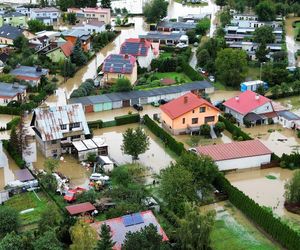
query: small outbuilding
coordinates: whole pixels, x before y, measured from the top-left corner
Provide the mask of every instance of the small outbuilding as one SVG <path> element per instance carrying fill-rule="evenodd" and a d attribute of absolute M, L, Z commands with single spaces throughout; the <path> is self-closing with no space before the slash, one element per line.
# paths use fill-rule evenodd
<path fill-rule="evenodd" d="M 65 207 L 68 213 L 73 216 L 82 214 L 94 212 L 92 211 L 96 210 L 95 206 L 89 202 L 84 202 L 86 203 L 82 203 L 68 206 Z"/>

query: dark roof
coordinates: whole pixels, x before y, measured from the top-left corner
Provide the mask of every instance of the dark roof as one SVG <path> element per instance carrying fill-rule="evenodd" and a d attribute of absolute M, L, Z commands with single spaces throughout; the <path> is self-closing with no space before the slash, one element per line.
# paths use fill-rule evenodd
<path fill-rule="evenodd" d="M 17 12 L 8 12 L 10 13 L 6 13 L 2 16 L 5 18 L 6 17 L 25 17 L 25 15 L 21 13 Z"/>
<path fill-rule="evenodd" d="M 294 113 L 287 110 L 282 110 L 284 111 L 279 111 L 277 112 L 278 116 L 284 117 L 285 119 L 290 120 L 300 120 L 300 117 Z"/>
<path fill-rule="evenodd" d="M 13 97 L 20 93 L 23 93 L 25 91 L 27 87 L 23 85 L 15 84 L 4 83 L 0 82 L 0 96 L 11 97 Z"/>
<path fill-rule="evenodd" d="M 163 22 L 159 22 L 157 25 L 158 28 L 164 28 L 177 29 L 181 29 L 185 30 L 194 29 L 196 28 L 197 23 L 189 22 L 175 22 L 165 21 L 161 21 Z"/>
<path fill-rule="evenodd" d="M 14 69 L 9 73 L 16 76 L 20 76 L 31 77 L 38 78 L 42 76 L 43 75 L 47 75 L 49 70 L 47 69 L 42 68 L 41 71 L 38 71 L 36 67 L 25 66 L 21 66 Z"/>
<path fill-rule="evenodd" d="M 150 32 L 145 35 L 139 35 L 139 38 L 152 39 L 150 40 L 156 39 L 173 40 L 180 40 L 181 36 L 186 34 L 184 33 L 186 32 L 178 32 L 166 33 L 158 32 L 154 31 L 156 32 Z"/>
<path fill-rule="evenodd" d="M 133 70 L 136 60 L 134 56 L 129 55 L 115 54 L 111 54 L 104 60 L 103 65 L 102 72 L 116 73 L 131 74 Z"/>
<path fill-rule="evenodd" d="M 22 35 L 23 30 L 19 28 L 9 25 L 6 24 L 1 27 L 0 28 L 0 37 L 2 37 L 10 39 L 14 39 Z"/>
<path fill-rule="evenodd" d="M 17 181 L 18 180 L 22 182 L 33 180 L 34 178 L 30 171 L 26 168 L 25 169 L 17 170 L 15 173 Z"/>
<path fill-rule="evenodd" d="M 9 55 L 5 53 L 1 53 L 0 56 L 0 62 L 1 60 L 4 64 L 6 62 L 9 57 Z"/>
<path fill-rule="evenodd" d="M 68 211 L 70 215 L 75 215 L 87 212 L 90 212 L 96 210 L 95 206 L 93 205 L 89 202 L 84 202 L 86 203 L 82 203 L 68 206 L 65 207 L 67 211 Z"/>
<path fill-rule="evenodd" d="M 205 81 L 197 81 L 193 82 L 180 85 L 171 86 L 167 87 L 157 88 L 149 90 L 132 91 L 126 92 L 116 92 L 102 95 L 94 96 L 89 96 L 69 99 L 69 103 L 82 103 L 82 105 L 97 104 L 107 102 L 115 102 L 119 101 L 132 99 L 145 97 L 158 96 L 175 93 L 179 93 L 188 91 L 197 90 L 204 90 L 207 88 L 211 88 L 213 87 L 209 82 Z"/>
<path fill-rule="evenodd" d="M 248 114 L 244 116 L 244 119 L 250 122 L 255 122 L 263 119 L 263 117 L 258 114 L 251 112 L 249 113 Z"/>
<path fill-rule="evenodd" d="M 121 45 L 120 54 L 129 54 L 135 56 L 147 56 L 148 54 L 148 50 L 151 46 L 151 44 L 150 42 L 143 39 L 140 39 L 132 38 L 130 39 L 126 39 L 124 43 Z"/>

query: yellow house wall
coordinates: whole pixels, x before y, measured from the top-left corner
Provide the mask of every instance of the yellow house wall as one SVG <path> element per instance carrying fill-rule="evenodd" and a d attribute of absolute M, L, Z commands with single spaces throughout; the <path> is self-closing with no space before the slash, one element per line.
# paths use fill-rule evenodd
<path fill-rule="evenodd" d="M 137 65 L 135 62 L 135 65 L 131 74 L 127 74 L 111 73 L 105 73 L 105 79 L 106 79 L 108 83 L 115 83 L 118 78 L 123 78 L 121 77 L 127 78 L 133 85 L 137 80 Z"/>

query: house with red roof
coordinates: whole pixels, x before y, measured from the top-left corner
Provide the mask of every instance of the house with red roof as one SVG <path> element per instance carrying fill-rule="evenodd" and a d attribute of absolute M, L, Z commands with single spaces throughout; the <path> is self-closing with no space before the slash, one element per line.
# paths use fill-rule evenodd
<path fill-rule="evenodd" d="M 161 119 L 163 127 L 168 130 L 174 135 L 183 134 L 196 131 L 199 131 L 201 125 L 206 124 L 213 125 L 218 121 L 218 117 L 220 113 L 219 109 L 214 106 L 210 103 L 204 99 L 192 93 L 188 93 L 176 99 L 175 99 L 164 105 L 160 106 L 161 112 Z"/>
<path fill-rule="evenodd" d="M 277 115 L 273 108 L 272 101 L 264 96 L 258 94 L 252 91 L 248 90 L 239 95 L 228 100 L 223 103 L 225 109 L 225 113 L 229 113 L 236 119 L 239 124 L 243 125 L 247 121 L 253 124 L 267 124 L 269 118 L 273 119 L 277 118 Z"/>
<path fill-rule="evenodd" d="M 221 144 L 214 145 L 200 146 L 192 150 L 199 154 L 208 156 L 212 158 L 218 167 L 220 171 L 224 171 L 238 169 L 243 169 L 256 167 L 260 167 L 261 165 L 270 163 L 272 151 L 266 147 L 263 143 L 258 140 L 249 140 L 245 141 L 237 141 L 229 143 Z"/>
<path fill-rule="evenodd" d="M 104 74 L 103 78 L 105 82 L 111 84 L 115 83 L 117 79 L 121 78 L 125 78 L 128 79 L 133 85 L 137 80 L 137 66 L 136 59 L 134 56 L 127 54 L 111 54 L 103 61 L 102 71 Z"/>
<path fill-rule="evenodd" d="M 151 64 L 152 60 L 158 57 L 159 55 L 159 48 L 149 41 L 143 38 L 129 38 L 131 39 L 126 39 L 124 43 L 122 43 L 120 50 L 120 54 L 128 54 L 133 56 L 136 57 L 138 63 L 141 68 L 145 68 L 149 69 Z"/>
<path fill-rule="evenodd" d="M 74 47 L 72 42 L 70 41 L 68 41 L 63 44 L 54 48 L 55 49 L 50 50 L 45 53 L 46 56 L 50 58 L 52 62 L 58 63 L 63 61 L 65 59 L 70 57 L 72 53 Z"/>

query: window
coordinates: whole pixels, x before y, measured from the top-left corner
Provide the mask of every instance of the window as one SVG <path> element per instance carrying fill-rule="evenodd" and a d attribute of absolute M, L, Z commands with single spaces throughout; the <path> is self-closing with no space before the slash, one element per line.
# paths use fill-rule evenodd
<path fill-rule="evenodd" d="M 204 122 L 206 123 L 210 122 L 214 122 L 215 118 L 215 116 L 207 116 L 209 117 L 205 117 Z"/>
<path fill-rule="evenodd" d="M 80 127 L 80 123 L 78 122 L 74 122 L 76 123 L 71 123 L 70 125 L 70 129 L 75 128 L 79 128 Z"/>
<path fill-rule="evenodd" d="M 61 125 L 60 126 L 62 130 L 63 130 L 67 129 L 67 125 L 65 124 Z"/>
<path fill-rule="evenodd" d="M 200 107 L 199 110 L 200 113 L 202 113 L 206 112 L 206 107 Z"/>
<path fill-rule="evenodd" d="M 53 140 L 52 139 L 51 144 L 56 144 L 57 142 L 57 140 Z"/>
<path fill-rule="evenodd" d="M 183 124 L 185 124 L 185 118 L 183 118 L 182 121 Z"/>
<path fill-rule="evenodd" d="M 194 111 L 196 110 L 192 110 L 192 113 L 196 112 Z"/>
<path fill-rule="evenodd" d="M 192 124 L 198 124 L 198 118 L 192 118 Z"/>

